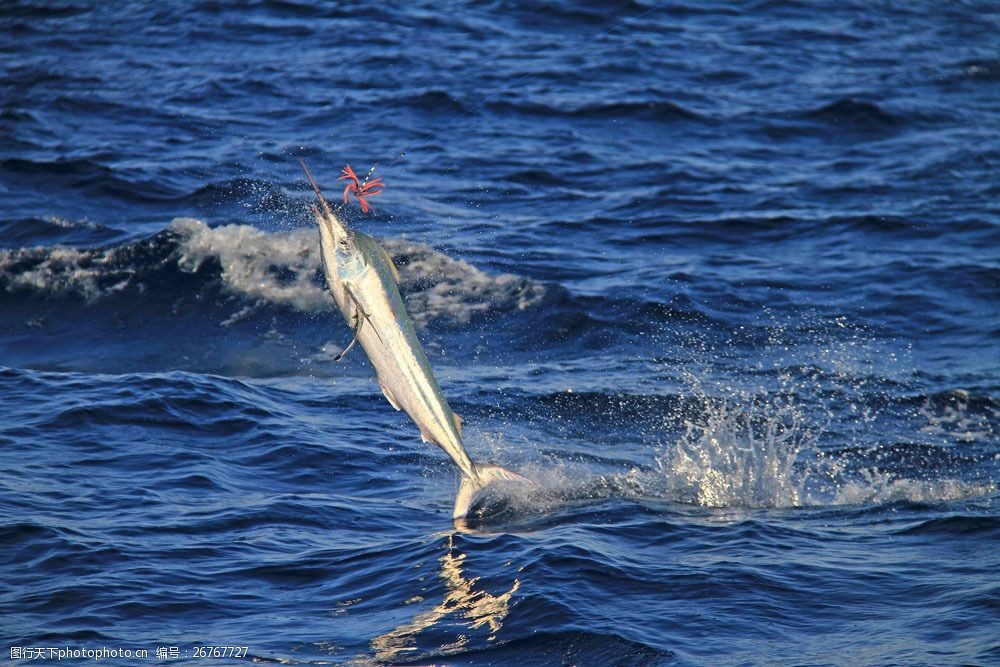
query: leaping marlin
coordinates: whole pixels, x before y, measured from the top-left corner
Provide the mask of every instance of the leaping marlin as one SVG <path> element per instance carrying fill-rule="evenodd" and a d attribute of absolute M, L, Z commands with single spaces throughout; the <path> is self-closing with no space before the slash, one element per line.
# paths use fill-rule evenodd
<path fill-rule="evenodd" d="M 452 411 L 440 388 L 417 336 L 398 289 L 398 272 L 384 248 L 373 238 L 343 224 L 325 198 L 303 161 L 299 160 L 317 197 L 313 209 L 320 231 L 322 261 L 330 290 L 339 308 L 354 331 L 354 338 L 341 355 L 359 341 L 375 369 L 378 382 L 386 398 L 395 409 L 405 411 L 419 429 L 423 442 L 434 442 L 447 453 L 461 470 L 462 478 L 454 508 L 453 519 L 460 520 L 464 518 L 478 492 L 496 480 L 528 481 L 519 475 L 498 466 L 474 464 L 464 447 L 462 435 L 462 418 Z"/>

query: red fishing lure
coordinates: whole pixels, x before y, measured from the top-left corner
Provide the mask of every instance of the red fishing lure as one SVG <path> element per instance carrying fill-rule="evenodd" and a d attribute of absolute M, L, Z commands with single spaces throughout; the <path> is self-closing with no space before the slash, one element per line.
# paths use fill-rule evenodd
<path fill-rule="evenodd" d="M 380 194 L 384 189 L 384 184 L 381 178 L 377 178 L 370 180 L 367 177 L 364 182 L 360 181 L 356 174 L 350 165 L 345 165 L 338 180 L 351 180 L 344 189 L 343 198 L 345 204 L 349 201 L 349 195 L 353 194 L 356 199 L 361 203 L 362 211 L 366 213 L 370 211 L 372 207 L 369 203 L 366 198 Z"/>

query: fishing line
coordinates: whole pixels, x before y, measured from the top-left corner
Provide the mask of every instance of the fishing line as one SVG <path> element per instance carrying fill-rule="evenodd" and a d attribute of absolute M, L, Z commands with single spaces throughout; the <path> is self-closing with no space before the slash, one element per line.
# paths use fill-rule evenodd
<path fill-rule="evenodd" d="M 672 0 L 665 0 L 656 3 L 651 7 L 634 15 L 622 18 L 602 32 L 577 40 L 580 43 L 596 41 L 622 28 L 629 22 L 633 22 L 644 17 L 668 4 Z M 503 91 L 489 95 L 464 111 L 453 116 L 445 122 L 445 126 L 451 125 L 471 114 L 478 111 L 507 91 L 512 89 L 519 83 L 535 74 L 530 72 L 522 75 L 512 81 Z M 389 169 L 399 162 L 414 146 L 431 138 L 438 134 L 439 130 L 432 130 L 408 144 L 404 150 L 391 162 L 385 168 Z M 362 187 L 368 182 L 378 165 L 374 165 L 369 171 L 362 183 Z M 337 208 L 338 211 L 344 204 L 340 204 Z"/>
<path fill-rule="evenodd" d="M 620 19 L 614 24 L 602 32 L 588 37 L 585 41 L 590 42 L 598 40 L 610 34 L 623 27 L 628 22 L 637 20 L 665 6 L 669 0 L 664 0 L 637 14 Z M 474 112 L 478 111 L 504 93 L 500 92 L 488 96 L 463 112 L 456 115 L 446 121 L 445 125 L 451 125 Z M 409 144 L 386 168 L 390 168 L 400 161 L 413 146 L 436 135 L 438 131 L 431 131 Z M 530 72 L 518 77 L 508 85 L 506 90 L 512 89 L 519 83 L 534 75 Z M 581 38 L 578 42 L 583 43 L 585 39 Z M 374 165 L 371 171 L 375 171 Z"/>

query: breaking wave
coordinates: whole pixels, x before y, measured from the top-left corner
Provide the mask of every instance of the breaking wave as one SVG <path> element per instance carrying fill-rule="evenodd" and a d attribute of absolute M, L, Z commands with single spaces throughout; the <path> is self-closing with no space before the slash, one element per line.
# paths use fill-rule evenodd
<path fill-rule="evenodd" d="M 270 233 L 248 225 L 231 225 L 213 228 L 194 218 L 178 218 L 156 236 L 124 244 L 92 248 L 61 246 L 0 250 L 0 289 L 11 295 L 26 292 L 45 298 L 82 298 L 90 303 L 111 298 L 122 292 L 142 293 L 155 288 L 168 289 L 175 279 L 199 277 L 202 289 L 216 288 L 223 299 L 237 297 L 242 308 L 271 305 L 308 313 L 327 311 L 335 308 L 322 279 L 317 236 L 312 228 Z M 383 244 L 399 268 L 404 295 L 416 326 L 424 326 L 435 320 L 456 324 L 466 323 L 481 312 L 529 309 L 541 302 L 549 289 L 544 284 L 509 274 L 493 275 L 422 244 L 387 238 Z"/>

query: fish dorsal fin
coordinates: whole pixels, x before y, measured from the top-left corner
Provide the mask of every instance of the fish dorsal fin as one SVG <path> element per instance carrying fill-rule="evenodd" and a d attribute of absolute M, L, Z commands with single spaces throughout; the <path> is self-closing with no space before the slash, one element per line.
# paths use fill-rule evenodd
<path fill-rule="evenodd" d="M 385 397 L 395 410 L 399 411 L 401 409 L 398 402 L 392 393 L 380 379 L 379 381 L 379 385 Z"/>
<path fill-rule="evenodd" d="M 398 286 L 400 282 L 400 278 L 398 270 L 391 258 L 385 249 L 380 244 L 379 249 L 385 262 L 389 268 L 392 275 Z"/>
<path fill-rule="evenodd" d="M 453 422 L 460 438 L 464 438 L 462 431 L 462 426 L 464 422 L 464 419 L 456 413 L 452 413 Z"/>

